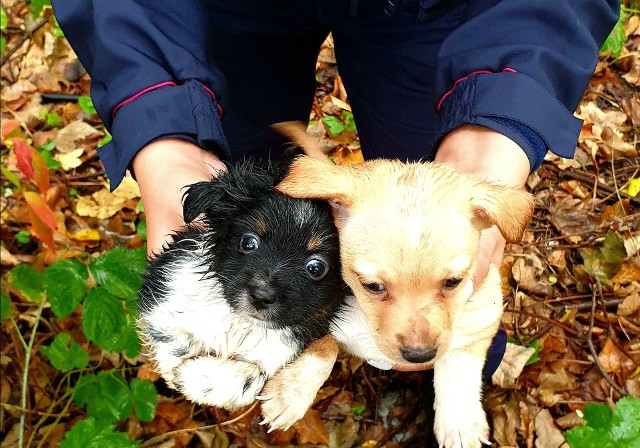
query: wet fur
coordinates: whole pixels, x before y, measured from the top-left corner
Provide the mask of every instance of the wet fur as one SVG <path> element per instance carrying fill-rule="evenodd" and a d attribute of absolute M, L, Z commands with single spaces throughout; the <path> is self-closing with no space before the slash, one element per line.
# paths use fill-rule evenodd
<path fill-rule="evenodd" d="M 247 162 L 230 166 L 228 172 L 211 181 L 192 185 L 185 194 L 184 216 L 189 225 L 175 235 L 172 242 L 150 260 L 140 295 L 140 332 L 158 371 L 168 384 L 194 402 L 232 409 L 252 403 L 270 377 L 296 358 L 310 342 L 327 334 L 329 325 L 345 295 L 346 287 L 341 279 L 337 233 L 328 205 L 319 201 L 293 199 L 275 191 L 274 187 L 286 173 L 286 167 L 278 165 L 259 165 Z M 304 265 L 312 257 L 320 257 L 328 263 L 329 271 L 321 280 L 313 280 Z M 258 235 L 261 247 L 248 255 L 239 249 L 240 237 L 248 232 Z M 273 291 L 276 303 L 265 305 L 256 298 L 255 289 Z"/>

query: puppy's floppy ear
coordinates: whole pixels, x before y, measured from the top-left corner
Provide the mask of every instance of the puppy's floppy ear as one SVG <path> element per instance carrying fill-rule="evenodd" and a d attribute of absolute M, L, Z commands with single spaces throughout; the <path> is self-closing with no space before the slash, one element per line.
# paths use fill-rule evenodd
<path fill-rule="evenodd" d="M 235 215 L 239 210 L 244 209 L 263 195 L 273 191 L 275 182 L 274 173 L 270 172 L 268 167 L 264 168 L 253 163 L 249 161 L 228 166 L 228 171 L 220 173 L 219 177 L 207 182 L 200 182 L 190 185 L 184 195 L 183 208 L 184 221 L 188 223 L 196 219 L 199 215 L 204 214 L 205 222 L 210 226 L 215 228 Z"/>
<path fill-rule="evenodd" d="M 299 156 L 292 164 L 286 177 L 275 188 L 280 192 L 294 198 L 318 199 L 327 200 L 333 205 L 339 204 L 348 207 L 352 204 L 352 199 L 355 186 L 355 178 L 349 174 L 349 166 L 336 166 L 308 156 Z"/>
<path fill-rule="evenodd" d="M 522 189 L 515 188 L 492 184 L 487 182 L 482 182 L 474 187 L 471 205 L 476 222 L 481 229 L 496 225 L 505 239 L 509 242 L 517 242 L 521 239 L 525 229 L 532 216 L 534 208 L 533 196 Z"/>

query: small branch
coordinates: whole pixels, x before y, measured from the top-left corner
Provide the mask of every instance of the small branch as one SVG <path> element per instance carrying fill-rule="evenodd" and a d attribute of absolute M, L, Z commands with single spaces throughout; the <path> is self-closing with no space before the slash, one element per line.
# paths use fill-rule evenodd
<path fill-rule="evenodd" d="M 29 339 L 28 347 L 25 353 L 25 357 L 22 380 L 21 401 L 21 408 L 26 409 L 27 394 L 28 388 L 28 377 L 31 354 L 35 340 L 35 336 L 40 319 L 46 301 L 44 297 L 37 311 L 36 317 Z M 20 414 L 19 425 L 18 448 L 23 448 L 24 436 L 26 413 L 24 412 Z"/>
<path fill-rule="evenodd" d="M 533 313 L 521 310 L 510 309 L 506 309 L 505 312 L 523 315 L 530 317 L 536 318 L 547 322 L 562 329 L 568 333 L 576 336 L 578 335 L 577 331 L 551 318 Z"/>
<path fill-rule="evenodd" d="M 19 48 L 30 38 L 32 34 L 38 30 L 48 22 L 48 19 L 44 19 L 38 23 L 34 28 L 24 34 L 18 43 L 12 47 L 0 61 L 0 66 L 4 65 Z"/>
<path fill-rule="evenodd" d="M 593 344 L 592 335 L 594 324 L 596 301 L 596 290 L 594 290 L 592 297 L 590 324 L 586 339 L 593 361 L 603 377 L 618 394 L 622 397 L 626 396 L 628 394 L 617 385 L 605 370 L 600 362 Z M 598 290 L 601 290 L 601 286 L 599 280 L 596 278 Z"/>

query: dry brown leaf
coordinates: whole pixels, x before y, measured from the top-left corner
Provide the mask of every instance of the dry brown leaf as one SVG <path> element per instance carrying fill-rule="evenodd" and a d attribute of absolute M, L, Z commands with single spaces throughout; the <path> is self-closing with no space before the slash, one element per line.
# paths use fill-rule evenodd
<path fill-rule="evenodd" d="M 524 367 L 527 362 L 535 352 L 535 348 L 529 348 L 510 343 L 507 344 L 504 356 L 498 368 L 492 376 L 492 383 L 502 388 L 510 388 L 514 386 Z"/>
<path fill-rule="evenodd" d="M 100 219 L 105 219 L 114 215 L 131 199 L 140 197 L 140 191 L 137 183 L 131 177 L 127 176 L 113 193 L 110 192 L 108 186 L 102 189 L 89 196 L 80 197 L 76 203 L 76 213 L 80 216 L 85 216 L 96 217 Z"/>
<path fill-rule="evenodd" d="M 535 422 L 535 429 L 537 437 L 535 441 L 535 448 L 567 448 L 570 446 L 566 443 L 562 433 L 556 426 L 550 413 L 547 409 L 543 409 L 536 415 Z"/>
<path fill-rule="evenodd" d="M 636 258 L 630 258 L 625 260 L 624 260 L 620 269 L 611 280 L 612 283 L 617 284 L 628 284 L 634 282 L 640 282 L 640 259 Z"/>
<path fill-rule="evenodd" d="M 326 429 L 318 411 L 312 408 L 310 408 L 302 419 L 297 422 L 293 425 L 297 434 L 297 440 L 299 444 L 328 444 L 329 438 Z"/>
<path fill-rule="evenodd" d="M 510 404 L 499 405 L 493 409 L 493 439 L 502 447 L 517 447 L 517 437 L 516 428 L 519 427 L 519 422 L 518 413 Z"/>
<path fill-rule="evenodd" d="M 76 120 L 60 130 L 55 141 L 56 148 L 59 152 L 66 153 L 77 150 L 78 149 L 76 143 L 79 140 L 83 140 L 89 138 L 95 138 L 100 137 L 104 134 L 82 120 Z"/>
<path fill-rule="evenodd" d="M 78 167 L 83 163 L 80 158 L 84 152 L 84 148 L 80 148 L 64 153 L 60 153 L 54 154 L 53 158 L 59 162 L 63 170 L 66 171 Z"/>
<path fill-rule="evenodd" d="M 6 86 L 1 89 L 3 102 L 10 102 L 20 98 L 24 95 L 28 95 L 33 93 L 37 91 L 37 87 L 32 83 L 25 79 L 20 79 L 14 83 Z"/>
<path fill-rule="evenodd" d="M 618 306 L 617 311 L 618 316 L 629 316 L 634 314 L 640 310 L 640 293 L 636 292 L 627 296 L 622 303 Z"/>

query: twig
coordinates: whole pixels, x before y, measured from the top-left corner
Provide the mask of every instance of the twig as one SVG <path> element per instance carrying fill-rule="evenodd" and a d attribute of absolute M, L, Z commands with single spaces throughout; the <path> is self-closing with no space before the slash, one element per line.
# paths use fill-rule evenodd
<path fill-rule="evenodd" d="M 28 347 L 25 353 L 25 357 L 22 380 L 21 401 L 21 407 L 26 408 L 28 384 L 28 377 L 31 354 L 35 340 L 35 336 L 40 319 L 46 301 L 44 297 L 37 311 L 36 317 L 29 339 Z M 22 412 L 20 416 L 19 423 L 18 447 L 23 448 L 26 413 Z"/>
<path fill-rule="evenodd" d="M 591 306 L 591 304 L 587 302 L 584 303 L 564 305 L 563 308 L 568 309 L 575 309 L 579 311 L 583 311 L 589 309 Z M 603 307 L 609 307 L 616 306 L 623 302 L 625 299 L 612 299 L 608 300 L 603 300 Z"/>
<path fill-rule="evenodd" d="M 44 19 L 37 24 L 36 24 L 34 28 L 24 34 L 18 43 L 12 47 L 0 61 L 0 66 L 4 65 L 17 50 L 30 38 L 32 34 L 38 30 L 48 22 L 48 19 Z"/>
<path fill-rule="evenodd" d="M 154 437 L 150 439 L 139 445 L 139 448 L 142 448 L 150 446 L 155 443 L 163 440 L 172 435 L 200 430 L 212 429 L 218 427 L 230 425 L 240 420 L 253 411 L 258 404 L 257 400 L 248 410 L 244 412 L 239 416 L 227 421 L 210 425 L 201 426 L 196 428 L 185 428 L 168 432 Z"/>
<path fill-rule="evenodd" d="M 566 332 L 575 336 L 579 335 L 577 331 L 551 318 L 522 310 L 506 309 L 505 312 L 519 314 L 538 319 L 543 320 L 553 325 L 563 329 Z"/>
<path fill-rule="evenodd" d="M 596 297 L 597 290 L 594 289 L 592 297 L 590 324 L 586 339 L 593 361 L 603 377 L 618 394 L 622 397 L 626 396 L 628 394 L 617 385 L 605 370 L 600 362 L 592 341 L 592 335 L 594 324 Z M 598 288 L 601 292 L 601 287 L 599 279 L 596 278 Z"/>
<path fill-rule="evenodd" d="M 557 176 L 561 179 L 569 178 L 580 182 L 592 184 L 594 194 L 597 189 L 601 190 L 610 195 L 618 195 L 618 199 L 622 196 L 629 200 L 634 206 L 640 206 L 640 199 L 636 198 L 618 190 L 609 187 L 599 182 L 596 176 L 591 177 L 582 173 L 570 171 L 559 171 Z"/>

